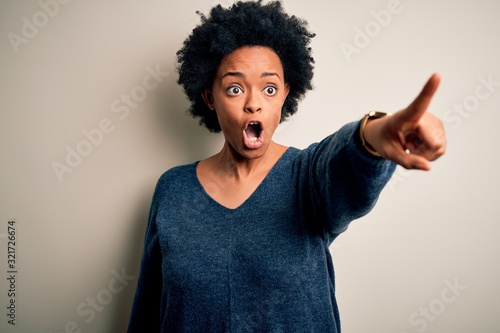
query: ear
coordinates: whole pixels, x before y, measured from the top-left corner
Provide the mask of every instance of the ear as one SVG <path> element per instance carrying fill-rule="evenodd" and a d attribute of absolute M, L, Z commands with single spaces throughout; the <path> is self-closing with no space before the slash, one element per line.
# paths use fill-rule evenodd
<path fill-rule="evenodd" d="M 214 102 L 213 98 L 213 94 L 211 90 L 207 89 L 202 93 L 202 97 L 207 106 L 212 110 L 215 110 Z"/>
<path fill-rule="evenodd" d="M 290 90 L 290 86 L 288 82 L 287 84 L 285 81 L 284 93 L 283 100 L 283 104 L 284 104 L 288 95 Z"/>
<path fill-rule="evenodd" d="M 285 83 L 285 94 L 284 99 L 285 101 L 290 91 L 290 85 L 289 83 Z"/>

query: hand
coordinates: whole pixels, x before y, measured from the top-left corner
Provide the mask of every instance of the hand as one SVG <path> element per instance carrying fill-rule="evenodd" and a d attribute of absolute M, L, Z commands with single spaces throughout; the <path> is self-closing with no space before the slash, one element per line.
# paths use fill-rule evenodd
<path fill-rule="evenodd" d="M 368 121 L 364 131 L 365 139 L 382 157 L 392 161 L 408 169 L 430 170 L 430 161 L 434 161 L 444 154 L 446 149 L 446 137 L 443 124 L 440 119 L 427 112 L 428 107 L 434 94 L 439 86 L 440 78 L 439 74 L 433 74 L 429 79 L 416 99 L 405 109 L 399 111 L 391 116 Z"/>

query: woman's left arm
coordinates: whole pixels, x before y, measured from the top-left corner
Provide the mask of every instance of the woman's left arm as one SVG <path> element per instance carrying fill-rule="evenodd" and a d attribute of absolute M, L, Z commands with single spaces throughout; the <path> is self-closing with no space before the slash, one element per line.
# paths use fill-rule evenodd
<path fill-rule="evenodd" d="M 446 137 L 443 124 L 439 119 L 427 111 L 429 105 L 434 94 L 439 86 L 440 78 L 439 74 L 433 74 L 429 79 L 416 99 L 406 108 L 390 116 L 371 120 L 367 122 L 362 134 L 367 144 L 382 157 L 392 161 L 408 169 L 430 170 L 430 161 L 434 161 L 444 154 L 446 149 Z"/>

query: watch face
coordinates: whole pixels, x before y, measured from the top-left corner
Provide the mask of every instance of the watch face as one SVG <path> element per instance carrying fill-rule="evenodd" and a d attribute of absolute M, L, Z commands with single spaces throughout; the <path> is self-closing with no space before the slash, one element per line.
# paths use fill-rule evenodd
<path fill-rule="evenodd" d="M 379 111 L 371 111 L 370 113 L 369 111 L 369 115 L 368 113 L 370 119 L 380 118 L 385 116 L 389 114 L 388 113 Z"/>

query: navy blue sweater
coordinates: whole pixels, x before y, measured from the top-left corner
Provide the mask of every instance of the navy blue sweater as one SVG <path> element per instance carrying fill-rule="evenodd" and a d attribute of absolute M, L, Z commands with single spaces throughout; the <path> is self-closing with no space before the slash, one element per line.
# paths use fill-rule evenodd
<path fill-rule="evenodd" d="M 335 295 L 334 269 L 328 246 L 341 233 L 347 229 L 349 223 L 370 211 L 395 168 L 393 163 L 370 155 L 361 147 L 358 137 L 359 121 L 345 126 L 336 133 L 302 150 L 289 147 L 256 190 L 242 205 L 235 209 L 229 209 L 217 203 L 205 192 L 196 175 L 196 163 L 170 169 L 159 179 L 153 198 L 145 240 L 140 273 L 129 325 L 128 333 L 159 332 L 295 332 L 340 332 L 340 321 Z"/>

